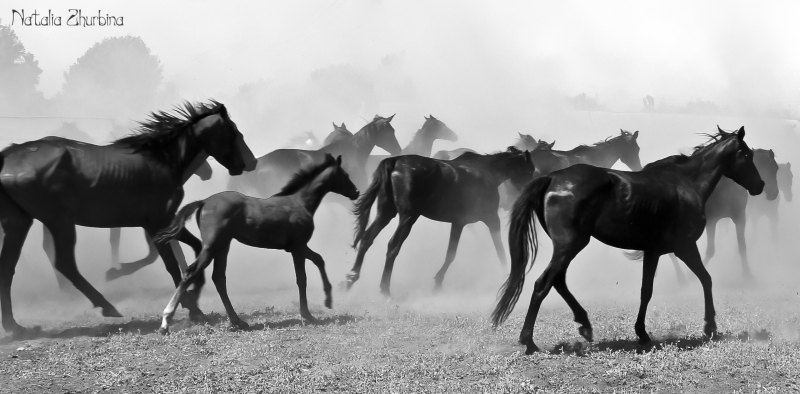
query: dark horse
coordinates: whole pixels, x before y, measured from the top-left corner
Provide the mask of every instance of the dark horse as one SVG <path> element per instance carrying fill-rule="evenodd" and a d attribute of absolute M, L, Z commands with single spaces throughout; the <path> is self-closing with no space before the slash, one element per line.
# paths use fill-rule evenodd
<path fill-rule="evenodd" d="M 212 278 L 232 325 L 238 328 L 248 328 L 247 324 L 241 320 L 233 308 L 227 293 L 225 272 L 229 247 L 233 239 L 252 247 L 286 250 L 292 254 L 300 297 L 301 316 L 306 320 L 316 321 L 307 308 L 305 260 L 310 260 L 320 271 L 326 296 L 325 305 L 330 309 L 332 305 L 331 286 L 325 271 L 325 263 L 321 256 L 309 248 L 307 244 L 314 231 L 314 215 L 324 196 L 329 192 L 337 193 L 354 200 L 360 194 L 342 166 L 341 156 L 335 159 L 327 153 L 322 163 L 298 172 L 279 193 L 267 199 L 246 196 L 237 192 L 222 192 L 202 200 L 189 203 L 179 211 L 172 223 L 156 237 L 160 243 L 174 238 L 183 230 L 185 221 L 197 210 L 196 218 L 201 234 L 203 247 L 196 261 L 189 268 L 189 274 L 182 280 L 163 313 L 163 320 L 160 332 L 166 333 L 178 302 L 190 284 L 200 278 L 204 269 L 215 261 Z"/>
<path fill-rule="evenodd" d="M 779 217 L 778 213 L 779 199 L 770 201 L 765 198 L 753 198 L 748 205 L 748 216 L 753 220 L 758 218 L 763 215 L 770 221 L 773 239 L 778 238 L 777 225 Z M 792 191 L 793 175 L 791 169 L 791 163 L 779 163 L 776 177 L 778 185 L 779 193 L 786 202 L 791 202 L 793 196 Z"/>
<path fill-rule="evenodd" d="M 553 242 L 553 255 L 549 264 L 536 282 L 527 315 L 520 336 L 520 343 L 527 345 L 526 354 L 539 350 L 533 340 L 533 329 L 541 303 L 553 286 L 571 308 L 576 322 L 580 324 L 579 333 L 587 340 L 592 341 L 592 329 L 586 312 L 567 288 L 566 271 L 571 261 L 588 244 L 591 236 L 613 247 L 643 251 L 643 274 L 640 306 L 635 328 L 640 341 L 646 343 L 651 340 L 645 329 L 646 309 L 651 297 L 655 272 L 660 255 L 672 252 L 682 259 L 701 281 L 705 299 L 705 335 L 712 336 L 716 334 L 715 314 L 711 290 L 711 278 L 702 263 L 696 244 L 705 224 L 704 205 L 723 175 L 746 187 L 752 196 L 761 193 L 764 185 L 753 162 L 753 152 L 744 141 L 745 131 L 743 127 L 734 133 L 721 132 L 713 137 L 714 141 L 696 148 L 691 156 L 672 156 L 650 164 L 639 172 L 620 171 L 579 164 L 534 180 L 525 189 L 512 210 L 508 242 L 511 256 L 511 271 L 492 316 L 495 327 L 507 319 L 522 290 L 531 250 L 535 261 L 538 246 L 535 228 L 534 213 Z"/>
<path fill-rule="evenodd" d="M 610 137 L 603 141 L 590 145 L 581 145 L 568 151 L 552 150 L 555 155 L 561 157 L 564 161 L 564 168 L 577 164 L 588 164 L 594 166 L 605 168 L 611 168 L 618 160 L 621 161 L 633 171 L 638 171 L 642 169 L 639 154 L 640 149 L 637 141 L 639 131 L 633 133 L 620 129 L 620 135 L 614 137 Z"/>
<path fill-rule="evenodd" d="M 384 118 L 376 115 L 373 120 L 356 133 L 351 138 L 343 138 L 318 150 L 278 149 L 258 158 L 256 170 L 239 177 L 232 178 L 228 190 L 234 190 L 257 196 L 268 196 L 278 191 L 277 188 L 288 181 L 296 171 L 305 166 L 321 163 L 324 159 L 326 154 L 341 155 L 343 159 L 343 165 L 357 186 L 363 188 L 367 183 L 367 176 L 365 170 L 366 162 L 370 153 L 375 146 L 381 147 L 394 155 L 399 154 L 401 149 L 396 139 L 394 129 L 390 123 L 394 116 Z"/>
<path fill-rule="evenodd" d="M 151 234 L 170 222 L 183 197 L 182 185 L 210 154 L 235 175 L 254 167 L 255 159 L 222 104 L 213 102 L 194 106 L 187 104 L 175 114 L 160 112 L 152 113 L 148 121 L 141 124 L 140 133 L 117 140 L 110 145 L 100 146 L 52 137 L 10 146 L 0 153 L 0 222 L 6 233 L 0 256 L 0 302 L 3 328 L 17 335 L 26 332 L 13 318 L 10 293 L 13 276 L 20 252 L 33 219 L 41 221 L 53 235 L 55 247 L 55 267 L 106 316 L 120 316 L 119 312 L 78 272 L 74 253 L 76 225 L 92 227 L 142 227 Z M 173 249 L 178 247 L 174 244 L 158 248 L 167 269 L 177 286 L 182 276 Z M 202 314 L 197 305 L 196 298 L 186 297 L 184 304 L 195 317 Z"/>
<path fill-rule="evenodd" d="M 752 278 L 748 260 L 745 237 L 745 230 L 747 221 L 746 214 L 748 200 L 766 197 L 768 201 L 776 200 L 779 191 L 777 180 L 778 165 L 773 150 L 753 149 L 753 161 L 761 177 L 765 182 L 764 195 L 750 197 L 746 190 L 733 181 L 727 178 L 722 178 L 708 199 L 705 206 L 707 247 L 704 261 L 707 265 L 715 252 L 716 227 L 719 220 L 729 218 L 734 222 L 738 246 L 738 250 L 741 261 L 742 271 L 745 278 Z M 673 258 L 673 262 L 680 281 L 682 281 L 682 275 L 677 260 Z"/>
<path fill-rule="evenodd" d="M 500 235 L 500 222 L 498 214 L 498 186 L 506 180 L 522 183 L 527 182 L 532 176 L 534 169 L 528 152 L 511 147 L 508 151 L 486 155 L 467 153 L 452 161 L 444 161 L 413 155 L 384 159 L 376 170 L 371 184 L 356 204 L 354 211 L 357 217 L 354 245 L 358 250 L 355 263 L 347 278 L 347 287 L 351 287 L 358 279 L 365 254 L 379 233 L 393 217 L 399 214 L 399 224 L 389 243 L 381 285 L 381 292 L 388 296 L 394 262 L 413 225 L 421 215 L 433 220 L 451 223 L 450 239 L 445 261 L 435 278 L 436 286 L 440 287 L 449 266 L 454 259 L 460 236 L 464 225 L 480 221 L 488 226 L 500 262 L 505 265 L 505 256 Z M 371 207 L 377 199 L 377 212 L 375 220 L 367 228 Z"/>
<path fill-rule="evenodd" d="M 550 151 L 556 142 L 549 143 L 543 140 L 537 140 L 529 134 L 518 133 L 518 138 L 513 145 L 516 148 L 520 150 L 526 150 L 531 151 L 544 149 Z M 473 150 L 468 148 L 460 148 L 452 150 L 441 150 L 436 152 L 432 157 L 441 160 L 452 160 L 468 152 L 477 153 Z"/>
<path fill-rule="evenodd" d="M 447 141 L 457 141 L 458 137 L 446 124 L 430 114 L 425 120 L 422 126 L 415 134 L 412 139 L 406 147 L 402 149 L 400 155 L 417 155 L 427 157 L 431 156 L 433 144 L 438 138 Z M 366 169 L 367 173 L 373 173 L 381 161 L 390 156 L 382 155 L 370 155 L 367 160 L 367 164 Z"/>

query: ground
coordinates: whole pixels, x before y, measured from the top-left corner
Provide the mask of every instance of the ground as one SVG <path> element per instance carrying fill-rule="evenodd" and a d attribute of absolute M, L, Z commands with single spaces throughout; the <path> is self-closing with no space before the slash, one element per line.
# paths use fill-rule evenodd
<path fill-rule="evenodd" d="M 0 347 L 0 392 L 127 392 L 138 393 L 213 392 L 626 392 L 777 392 L 800 391 L 800 314 L 797 307 L 798 295 L 790 286 L 765 289 L 724 289 L 716 292 L 720 339 L 708 341 L 702 337 L 702 304 L 696 282 L 685 285 L 692 290 L 655 294 L 647 321 L 655 346 L 639 347 L 632 328 L 638 304 L 635 295 L 624 301 L 594 297 L 584 302 L 594 326 L 595 342 L 589 344 L 580 338 L 566 306 L 553 294 L 541 312 L 534 338 L 545 351 L 527 357 L 516 341 L 528 300 L 525 295 L 507 323 L 494 331 L 487 320 L 492 299 L 479 301 L 460 290 L 408 299 L 383 300 L 380 295 L 350 297 L 337 291 L 343 305 L 327 311 L 321 305 L 321 291 L 309 289 L 313 312 L 323 321 L 318 326 L 301 323 L 296 303 L 289 298 L 272 307 L 257 302 L 271 292 L 235 297 L 234 303 L 253 329 L 248 331 L 231 331 L 212 287 L 204 294 L 209 321 L 194 325 L 181 310 L 169 336 L 156 334 L 159 321 L 156 311 L 169 292 L 136 303 L 142 311 L 121 319 L 103 319 L 95 310 L 65 319 L 38 318 L 24 323 L 41 324 L 43 332 L 36 338 L 17 341 L 5 336 Z M 452 304 L 460 299 L 460 307 L 448 312 Z M 294 295 L 289 286 L 281 292 Z M 42 311 L 57 307 L 47 303 Z"/>

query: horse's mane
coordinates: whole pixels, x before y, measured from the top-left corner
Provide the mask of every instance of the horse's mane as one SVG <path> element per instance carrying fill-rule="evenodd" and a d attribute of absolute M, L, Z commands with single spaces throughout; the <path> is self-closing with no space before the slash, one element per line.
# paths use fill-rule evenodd
<path fill-rule="evenodd" d="M 488 157 L 495 157 L 500 156 L 504 154 L 519 154 L 523 152 L 523 151 L 513 146 L 509 146 L 505 151 L 501 151 L 487 154 L 481 154 L 474 152 L 469 151 L 462 154 L 456 158 L 450 161 L 461 163 L 470 164 L 479 162 L 482 159 Z"/>
<path fill-rule="evenodd" d="M 321 173 L 335 162 L 335 159 L 330 155 L 326 155 L 325 161 L 317 165 L 308 166 L 298 171 L 284 187 L 274 196 L 286 196 L 295 193 Z"/>
<path fill-rule="evenodd" d="M 187 101 L 181 106 L 176 106 L 172 113 L 161 111 L 153 111 L 145 122 L 139 122 L 139 126 L 131 135 L 115 140 L 114 144 L 125 145 L 132 148 L 136 151 L 152 150 L 164 157 L 164 152 L 159 148 L 166 143 L 170 142 L 182 134 L 186 127 L 207 116 L 225 111 L 225 106 L 212 98 L 209 103 L 198 103 L 193 105 Z"/>
<path fill-rule="evenodd" d="M 720 130 L 717 134 L 703 133 L 699 134 L 708 138 L 708 139 L 705 143 L 698 145 L 693 148 L 693 152 L 691 156 L 684 155 L 682 154 L 669 156 L 645 165 L 643 169 L 646 169 L 664 165 L 681 164 L 689 161 L 691 157 L 697 154 L 715 144 L 730 137 L 735 135 L 735 133 L 727 132 Z"/>

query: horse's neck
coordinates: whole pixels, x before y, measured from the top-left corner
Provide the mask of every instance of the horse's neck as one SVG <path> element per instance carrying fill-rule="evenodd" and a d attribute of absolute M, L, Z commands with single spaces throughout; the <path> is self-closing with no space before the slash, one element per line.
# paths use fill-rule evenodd
<path fill-rule="evenodd" d="M 196 173 L 199 168 L 206 162 L 206 159 L 210 156 L 204 151 L 202 150 L 196 154 L 194 158 L 185 169 L 183 172 L 181 180 L 181 185 L 188 181 L 189 178 Z"/>
<path fill-rule="evenodd" d="M 432 154 L 432 147 L 435 139 L 430 132 L 429 132 L 424 128 L 416 132 L 414 136 L 407 146 L 402 150 L 402 154 L 413 154 L 428 157 Z"/>
<path fill-rule="evenodd" d="M 175 138 L 165 150 L 169 151 L 169 157 L 177 161 L 176 165 L 172 166 L 173 176 L 179 181 L 181 185 L 186 182 L 208 156 L 202 148 L 196 138 L 193 126 L 189 126 L 178 138 Z"/>
<path fill-rule="evenodd" d="M 691 180 L 704 203 L 705 203 L 713 192 L 720 180 L 723 174 L 723 170 L 718 155 L 712 155 L 710 151 L 700 152 L 694 155 L 685 163 L 678 165 L 678 167 L 683 174 Z"/>
<path fill-rule="evenodd" d="M 480 168 L 484 177 L 488 183 L 497 187 L 510 178 L 507 172 L 502 169 L 500 164 L 502 159 L 489 156 L 480 157 L 481 162 L 477 166 L 473 165 L 473 168 Z"/>
<path fill-rule="evenodd" d="M 322 175 L 316 177 L 297 192 L 305 207 L 313 216 L 324 197 L 330 190 L 330 186 L 322 180 Z"/>
<path fill-rule="evenodd" d="M 361 164 L 365 164 L 370 153 L 375 146 L 375 143 L 372 138 L 370 129 L 365 127 L 354 135 L 350 141 L 352 145 L 353 149 L 352 153 L 357 163 Z"/>
<path fill-rule="evenodd" d="M 588 164 L 606 168 L 610 168 L 621 156 L 619 152 L 620 148 L 616 143 L 616 141 L 605 141 L 588 149 L 586 155 L 590 161 Z"/>

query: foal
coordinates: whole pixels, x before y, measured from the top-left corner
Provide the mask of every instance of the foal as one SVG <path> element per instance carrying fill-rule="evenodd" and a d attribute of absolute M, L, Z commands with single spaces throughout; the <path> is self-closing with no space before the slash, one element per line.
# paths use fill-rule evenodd
<path fill-rule="evenodd" d="M 307 308 L 305 260 L 311 260 L 320 271 L 326 296 L 325 305 L 330 309 L 332 305 L 331 285 L 327 277 L 322 257 L 307 246 L 314 229 L 313 216 L 324 196 L 330 191 L 355 200 L 360 194 L 341 165 L 341 156 L 335 158 L 327 153 L 323 163 L 298 172 L 278 194 L 266 199 L 255 198 L 231 191 L 218 193 L 204 200 L 196 201 L 186 205 L 177 213 L 171 224 L 156 236 L 157 242 L 163 243 L 176 237 L 183 228 L 186 220 L 197 210 L 196 220 L 200 229 L 203 247 L 196 260 L 190 267 L 164 311 L 160 332 L 166 333 L 178 302 L 189 285 L 202 276 L 203 271 L 214 259 L 215 263 L 212 278 L 226 310 L 232 326 L 243 329 L 249 326 L 240 319 L 232 306 L 227 293 L 225 272 L 229 247 L 233 238 L 249 246 L 272 249 L 282 249 L 292 253 L 300 298 L 301 317 L 309 321 L 316 321 Z"/>

